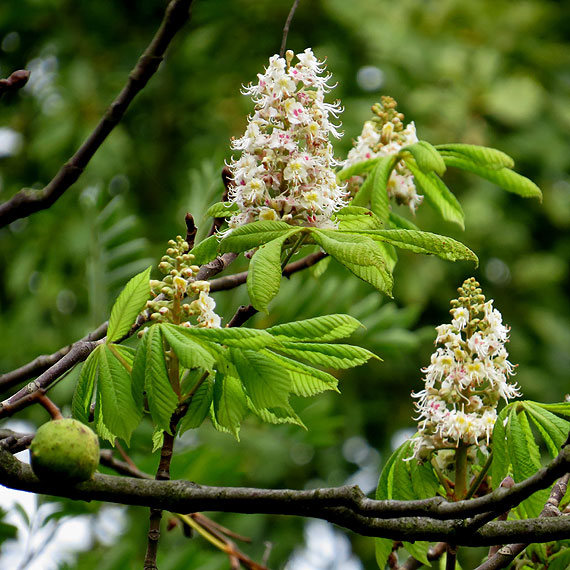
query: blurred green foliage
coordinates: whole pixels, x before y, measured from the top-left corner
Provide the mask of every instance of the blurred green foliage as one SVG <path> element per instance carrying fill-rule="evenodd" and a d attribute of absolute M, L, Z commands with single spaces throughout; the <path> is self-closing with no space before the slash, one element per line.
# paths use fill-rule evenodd
<path fill-rule="evenodd" d="M 544 191 L 544 204 L 509 195 L 487 182 L 450 169 L 445 178 L 466 211 L 466 232 L 440 222 L 428 207 L 420 207 L 415 222 L 422 228 L 458 238 L 476 252 L 482 262 L 474 274 L 512 329 L 509 348 L 525 398 L 560 402 L 568 388 L 570 331 L 569 313 L 570 143 L 570 3 L 541 0 L 510 1 L 408 0 L 397 2 L 358 0 L 302 0 L 292 24 L 287 47 L 299 52 L 310 45 L 339 83 L 332 95 L 342 100 L 344 137 L 335 148 L 343 158 L 381 93 L 394 96 L 408 119 L 416 122 L 419 137 L 433 143 L 462 142 L 497 147 L 514 157 L 518 171 L 534 180 Z M 184 231 L 184 213 L 192 212 L 203 235 L 209 224 L 203 212 L 222 195 L 221 168 L 230 155 L 229 139 L 242 133 L 253 104 L 238 92 L 242 84 L 251 81 L 280 46 L 282 27 L 292 3 L 288 0 L 196 0 L 190 24 L 175 38 L 164 64 L 93 159 L 82 177 L 52 208 L 0 230 L 0 308 L 2 323 L 0 371 L 7 371 L 79 338 L 105 319 L 114 297 L 127 279 L 159 255 L 168 239 Z M 172 474 L 206 484 L 294 487 L 341 484 L 355 474 L 369 473 L 373 485 L 398 429 L 413 427 L 410 391 L 420 386 L 420 368 L 428 363 L 436 324 L 447 321 L 448 303 L 463 280 L 474 272 L 472 265 L 401 253 L 395 276 L 395 301 L 388 301 L 332 263 L 320 279 L 306 271 L 286 281 L 268 316 L 258 316 L 253 324 L 260 326 L 332 312 L 349 312 L 368 327 L 350 340 L 376 352 L 385 360 L 344 374 L 339 395 L 327 394 L 296 404 L 309 431 L 289 426 L 265 426 L 251 418 L 243 427 L 241 444 L 208 428 L 183 436 Z M 27 88 L 0 101 L 0 127 L 19 134 L 19 148 L 0 152 L 0 200 L 6 200 L 21 187 L 43 187 L 94 127 L 157 28 L 166 4 L 163 0 L 76 2 L 68 0 L 23 0 L 0 4 L 0 77 L 24 67 L 33 73 Z M 216 514 L 215 519 L 254 540 L 245 550 L 260 561 L 266 540 L 273 544 L 269 566 L 280 568 L 303 540 L 301 519 Z M 102 544 L 81 556 L 73 567 L 107 569 L 141 567 L 148 511 L 129 508 L 128 526 L 113 547 Z M 226 568 L 228 560 L 198 538 L 187 540 L 177 528 L 163 537 L 159 557 L 160 568 Z M 135 434 L 130 454 L 140 468 L 153 473 L 159 458 L 150 455 L 150 427 L 144 423 Z M 243 289 L 214 295 L 226 323 L 247 294 Z M 353 548 L 366 568 L 374 568 L 373 541 L 353 536 Z M 70 402 L 75 371 L 57 385 L 53 397 L 61 407 Z M 44 411 L 31 409 L 20 415 L 38 424 L 46 420 Z"/>

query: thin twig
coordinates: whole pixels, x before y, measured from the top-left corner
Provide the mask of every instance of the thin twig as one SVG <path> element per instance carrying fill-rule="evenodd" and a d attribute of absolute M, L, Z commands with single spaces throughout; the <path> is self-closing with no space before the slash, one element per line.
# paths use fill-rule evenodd
<path fill-rule="evenodd" d="M 105 322 L 78 341 L 60 349 L 52 354 L 39 356 L 27 364 L 21 367 L 1 375 L 0 376 L 0 392 L 7 390 L 20 383 L 30 379 L 44 372 L 56 363 L 72 349 L 76 343 L 95 341 L 105 337 L 107 330 L 108 322 Z"/>
<path fill-rule="evenodd" d="M 157 70 L 172 39 L 189 18 L 189 11 L 193 0 L 172 0 L 168 6 L 159 29 L 131 72 L 125 86 L 107 110 L 94 130 L 71 158 L 62 166 L 57 174 L 42 190 L 22 189 L 9 200 L 0 206 L 0 227 L 3 227 L 18 219 L 29 216 L 38 211 L 48 208 L 60 198 L 68 188 L 72 186 L 81 175 L 90 160 L 122 118 L 133 99 L 144 87 Z"/>
<path fill-rule="evenodd" d="M 280 51 L 280 56 L 284 58 L 286 46 L 290 25 L 300 0 L 295 0 L 291 8 L 284 26 L 283 30 L 282 41 Z"/>
<path fill-rule="evenodd" d="M 4 79 L 0 79 L 0 98 L 5 94 L 14 91 L 18 90 L 25 86 L 28 81 L 30 76 L 30 72 L 26 70 L 17 70 L 12 73 L 8 78 Z"/>

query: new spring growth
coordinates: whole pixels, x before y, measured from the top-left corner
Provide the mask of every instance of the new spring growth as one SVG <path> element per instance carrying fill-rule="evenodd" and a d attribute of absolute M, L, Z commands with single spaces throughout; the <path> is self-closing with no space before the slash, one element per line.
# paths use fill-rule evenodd
<path fill-rule="evenodd" d="M 404 127 L 404 115 L 396 111 L 397 103 L 392 97 L 383 96 L 380 103 L 375 104 L 372 108 L 375 117 L 365 122 L 361 134 L 354 143 L 354 147 L 350 150 L 343 166 L 347 167 L 360 162 L 379 157 L 397 155 L 404 147 L 418 142 L 415 126 L 413 122 Z M 394 199 L 397 204 L 407 205 L 414 214 L 424 197 L 418 194 L 414 182 L 414 177 L 403 161 L 399 161 L 392 172 L 388 182 L 387 191 L 390 198 Z M 349 182 L 349 189 L 352 195 L 356 192 L 363 181 L 362 177 L 353 177 Z"/>
<path fill-rule="evenodd" d="M 494 308 L 492 299 L 486 302 L 478 283 L 474 278 L 470 278 L 458 289 L 459 297 L 451 302 L 451 323 L 437 326 L 436 351 L 432 354 L 430 365 L 423 369 L 425 388 L 419 392 L 411 395 L 419 400 L 415 404 L 418 414 L 418 433 L 415 440 L 414 457 L 424 461 L 435 450 L 456 448 L 461 444 L 484 446 L 489 444 L 497 416 L 496 408 L 501 399 L 506 401 L 520 395 L 516 383 L 510 383 L 509 379 L 514 373 L 514 366 L 509 362 L 505 344 L 508 340 L 509 328 L 503 324 L 500 312 Z"/>
<path fill-rule="evenodd" d="M 228 164 L 234 181 L 229 191 L 229 200 L 239 207 L 239 212 L 231 217 L 228 227 L 233 228 L 258 220 L 281 220 L 293 225 L 327 227 L 337 227 L 331 220 L 332 214 L 344 206 L 346 195 L 344 188 L 337 184 L 336 175 L 332 168 L 339 163 L 334 159 L 330 136 L 339 137 L 338 127 L 328 117 L 337 117 L 341 110 L 339 101 L 333 104 L 325 102 L 325 94 L 333 87 L 327 83 L 331 76 L 325 73 L 325 64 L 317 60 L 309 48 L 295 56 L 290 50 L 283 59 L 277 55 L 271 57 L 264 74 L 258 74 L 258 82 L 243 88 L 243 93 L 250 96 L 255 104 L 254 114 L 249 117 L 245 134 L 240 138 L 232 141 L 232 148 L 241 152 L 241 156 Z"/>
<path fill-rule="evenodd" d="M 167 322 L 187 327 L 195 327 L 220 328 L 222 319 L 214 312 L 216 302 L 209 295 L 210 286 L 208 282 L 195 280 L 201 267 L 193 264 L 194 256 L 188 253 L 189 247 L 187 243 L 180 235 L 168 242 L 168 249 L 158 265 L 159 269 L 165 277 L 161 280 L 150 280 L 151 293 L 154 299 L 147 302 L 147 307 L 151 312 L 151 320 L 155 322 Z M 190 302 L 185 302 L 187 297 L 198 297 Z"/>

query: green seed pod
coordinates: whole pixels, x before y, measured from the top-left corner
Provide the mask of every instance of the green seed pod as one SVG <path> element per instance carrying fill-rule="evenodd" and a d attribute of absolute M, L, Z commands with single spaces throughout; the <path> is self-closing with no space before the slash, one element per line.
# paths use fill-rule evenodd
<path fill-rule="evenodd" d="M 30 446 L 31 466 L 37 477 L 47 482 L 58 483 L 77 483 L 91 478 L 99 465 L 99 444 L 97 436 L 89 427 L 74 419 L 54 420 L 40 426 Z"/>

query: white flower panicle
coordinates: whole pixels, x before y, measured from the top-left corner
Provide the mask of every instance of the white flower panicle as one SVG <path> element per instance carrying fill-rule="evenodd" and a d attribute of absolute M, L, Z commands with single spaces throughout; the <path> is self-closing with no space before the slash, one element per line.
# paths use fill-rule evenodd
<path fill-rule="evenodd" d="M 209 282 L 195 279 L 201 268 L 192 264 L 194 256 L 188 253 L 189 245 L 180 235 L 176 239 L 168 242 L 169 246 L 159 265 L 159 269 L 166 276 L 161 280 L 150 280 L 150 288 L 154 299 L 147 302 L 147 310 L 151 311 L 150 319 L 155 322 L 168 322 L 187 327 L 221 328 L 221 320 L 214 310 L 216 305 L 214 299 L 209 296 L 210 286 Z M 186 297 L 198 296 L 189 303 L 183 303 Z"/>
<path fill-rule="evenodd" d="M 251 96 L 255 104 L 255 112 L 249 117 L 245 135 L 232 141 L 232 149 L 241 151 L 241 156 L 229 164 L 233 179 L 229 194 L 229 200 L 239 207 L 239 212 L 230 218 L 228 227 L 233 228 L 258 220 L 280 220 L 295 225 L 323 227 L 336 227 L 331 220 L 333 213 L 345 206 L 346 190 L 337 184 L 336 175 L 332 168 L 339 163 L 334 159 L 330 135 L 337 138 L 341 136 L 329 117 L 337 118 L 341 110 L 339 101 L 333 104 L 324 102 L 325 95 L 332 87 L 327 83 L 331 76 L 324 73 L 325 65 L 316 59 L 310 48 L 295 56 L 292 51 L 288 51 L 285 59 L 275 55 L 271 57 L 264 74 L 258 74 L 258 83 L 244 87 L 243 93 Z M 296 65 L 291 64 L 296 56 Z"/>
<path fill-rule="evenodd" d="M 430 365 L 423 369 L 425 388 L 419 392 L 411 395 L 419 400 L 415 404 L 418 414 L 418 434 L 415 439 L 414 457 L 423 460 L 434 450 L 455 448 L 460 444 L 488 445 L 490 440 L 497 416 L 496 408 L 500 399 L 507 400 L 520 395 L 517 385 L 508 381 L 514 373 L 514 366 L 509 362 L 505 344 L 508 340 L 509 328 L 503 324 L 500 312 L 493 308 L 492 300 L 486 302 L 477 281 L 472 278 L 465 281 L 459 291 L 459 299 L 451 301 L 452 324 L 444 324 L 437 327 L 436 350 L 432 356 Z"/>
<path fill-rule="evenodd" d="M 372 109 L 376 116 L 372 119 L 365 122 L 361 135 L 357 138 L 344 163 L 345 168 L 354 164 L 375 158 L 396 155 L 404 147 L 418 142 L 414 122 L 409 123 L 404 129 L 403 123 L 404 115 L 396 111 L 397 102 L 392 98 L 384 95 L 380 104 L 373 105 Z M 423 196 L 417 193 L 413 175 L 403 161 L 399 161 L 392 172 L 387 187 L 388 196 L 394 199 L 396 203 L 409 206 L 410 210 L 414 213 L 423 200 Z M 349 187 L 354 193 L 362 182 L 362 177 L 355 177 L 349 183 Z"/>

